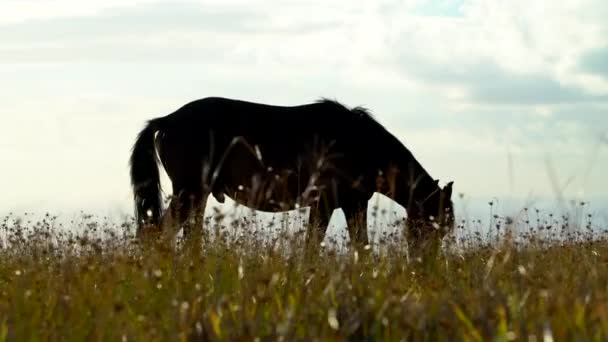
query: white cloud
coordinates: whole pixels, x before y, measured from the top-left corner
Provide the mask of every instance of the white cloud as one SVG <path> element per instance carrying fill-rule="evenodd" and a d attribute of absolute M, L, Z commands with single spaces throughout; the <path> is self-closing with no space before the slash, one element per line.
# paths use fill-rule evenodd
<path fill-rule="evenodd" d="M 312 101 L 321 96 L 333 97 L 349 105 L 366 105 L 392 131 L 397 133 L 438 179 L 454 179 L 460 191 L 487 195 L 506 190 L 506 151 L 515 153 L 522 193 L 526 183 L 550 191 L 541 159 L 549 153 L 560 157 L 554 162 L 565 170 L 584 161 L 597 129 L 608 124 L 608 78 L 596 70 L 605 70 L 602 61 L 585 64 L 585 57 L 605 47 L 607 6 L 601 1 L 507 1 L 479 0 L 451 1 L 385 1 L 361 3 L 348 0 L 326 2 L 291 0 L 278 5 L 272 1 L 218 0 L 179 2 L 138 0 L 134 1 L 8 1 L 0 2 L 0 75 L 1 125 L 7 132 L 0 136 L 0 154 L 13 161 L 0 185 L 26 198 L 60 193 L 71 181 L 84 191 L 66 196 L 72 199 L 129 197 L 126 157 L 134 136 L 145 119 L 166 114 L 187 101 L 203 96 L 218 95 L 286 105 Z M 47 163 L 48 178 L 37 177 L 35 184 L 27 184 L 28 177 L 36 177 L 40 159 Z M 41 146 L 56 149 L 63 159 L 59 163 Z M 604 178 L 593 173 L 591 183 L 606 184 Z"/>
<path fill-rule="evenodd" d="M 552 87 L 572 88 L 597 94 L 608 94 L 608 81 L 578 71 L 578 61 L 589 50 L 606 44 L 605 33 L 606 25 L 603 20 L 585 20 L 585 13 L 589 7 L 607 7 L 599 2 L 584 1 L 575 6 L 574 2 L 561 2 L 555 3 L 522 1 L 518 0 L 506 2 L 482 0 L 465 1 L 462 10 L 462 17 L 412 17 L 396 11 L 390 15 L 384 36 L 391 37 L 390 49 L 378 53 L 379 60 L 396 64 L 405 74 L 427 83 L 429 76 L 435 77 L 438 85 L 456 75 L 465 79 L 455 80 L 466 84 L 467 76 L 477 74 L 480 66 L 496 66 L 496 71 L 483 81 L 487 84 L 475 83 L 467 86 L 481 88 L 495 82 L 500 83 L 505 75 L 510 79 L 544 79 L 555 83 Z"/>
<path fill-rule="evenodd" d="M 87 1 L 69 0 L 5 0 L 0 3 L 0 24 L 16 23 L 34 19 L 59 18 L 65 18 L 79 16 L 87 16 L 94 15 L 105 9 L 125 6 L 125 2 L 120 0 Z M 134 6 L 157 2 L 154 0 L 133 0 L 128 2 L 128 6 Z"/>

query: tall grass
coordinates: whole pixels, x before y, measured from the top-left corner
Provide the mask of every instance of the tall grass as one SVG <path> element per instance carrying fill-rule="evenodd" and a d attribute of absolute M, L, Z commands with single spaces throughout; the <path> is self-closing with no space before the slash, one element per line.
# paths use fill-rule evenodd
<path fill-rule="evenodd" d="M 404 340 L 606 340 L 608 336 L 608 243 L 600 236 L 567 235 L 558 242 L 538 238 L 543 221 L 527 220 L 532 232 L 519 238 L 484 239 L 477 234 L 462 238 L 447 237 L 442 246 L 431 243 L 418 250 L 409 250 L 404 243 L 390 244 L 381 253 L 369 248 L 338 253 L 326 247 L 318 250 L 305 250 L 300 235 L 262 241 L 244 227 L 241 234 L 230 237 L 225 234 L 205 235 L 202 249 L 181 243 L 175 248 L 156 240 L 134 240 L 131 222 L 113 223 L 94 216 L 87 216 L 68 227 L 59 227 L 55 217 L 47 216 L 36 223 L 10 215 L 1 222 L 2 246 L 0 250 L 0 340 L 176 340 L 341 340 L 345 339 Z M 469 224 L 462 221 L 457 229 L 466 230 Z M 510 221 L 503 221 L 499 227 L 505 230 Z"/>

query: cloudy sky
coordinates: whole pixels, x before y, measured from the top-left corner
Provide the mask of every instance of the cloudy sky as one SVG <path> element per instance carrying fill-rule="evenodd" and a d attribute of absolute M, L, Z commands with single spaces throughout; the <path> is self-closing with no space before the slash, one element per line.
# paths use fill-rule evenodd
<path fill-rule="evenodd" d="M 132 212 L 127 163 L 131 146 L 145 120 L 171 112 L 188 101 L 208 96 L 222 96 L 283 105 L 303 104 L 327 96 L 352 106 L 364 105 L 414 153 L 433 176 L 444 182 L 455 180 L 455 190 L 473 198 L 555 198 L 557 192 L 568 198 L 602 199 L 608 197 L 608 45 L 608 2 L 600 0 L 523 1 L 474 0 L 284 1 L 232 0 L 183 1 L 1 0 L 0 5 L 0 203 L 1 211 L 104 207 L 120 208 Z"/>

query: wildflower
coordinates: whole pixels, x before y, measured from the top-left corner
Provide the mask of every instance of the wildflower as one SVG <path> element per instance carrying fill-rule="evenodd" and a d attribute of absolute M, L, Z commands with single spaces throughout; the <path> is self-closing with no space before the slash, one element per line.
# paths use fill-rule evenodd
<path fill-rule="evenodd" d="M 330 308 L 328 311 L 328 318 L 327 318 L 329 326 L 333 329 L 336 330 L 340 329 L 339 328 L 339 322 L 337 318 L 336 311 L 334 308 Z"/>
<path fill-rule="evenodd" d="M 526 275 L 526 270 L 524 266 L 522 265 L 518 265 L 518 270 L 521 275 L 524 276 Z"/>
<path fill-rule="evenodd" d="M 550 342 L 554 341 L 551 329 L 548 322 L 544 324 L 543 331 L 543 341 Z"/>
<path fill-rule="evenodd" d="M 272 287 L 278 282 L 280 277 L 279 274 L 275 273 L 274 272 L 269 283 L 269 287 Z"/>

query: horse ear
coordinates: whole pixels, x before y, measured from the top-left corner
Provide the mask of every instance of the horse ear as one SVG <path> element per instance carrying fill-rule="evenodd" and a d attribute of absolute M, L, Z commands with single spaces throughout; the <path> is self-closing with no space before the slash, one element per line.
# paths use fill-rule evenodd
<path fill-rule="evenodd" d="M 451 198 L 452 192 L 452 187 L 454 182 L 452 181 L 451 181 L 447 183 L 443 189 L 444 194 L 446 194 L 446 197 Z"/>
<path fill-rule="evenodd" d="M 434 183 L 437 187 L 439 183 L 439 181 L 440 180 L 436 179 L 435 178 Z"/>

